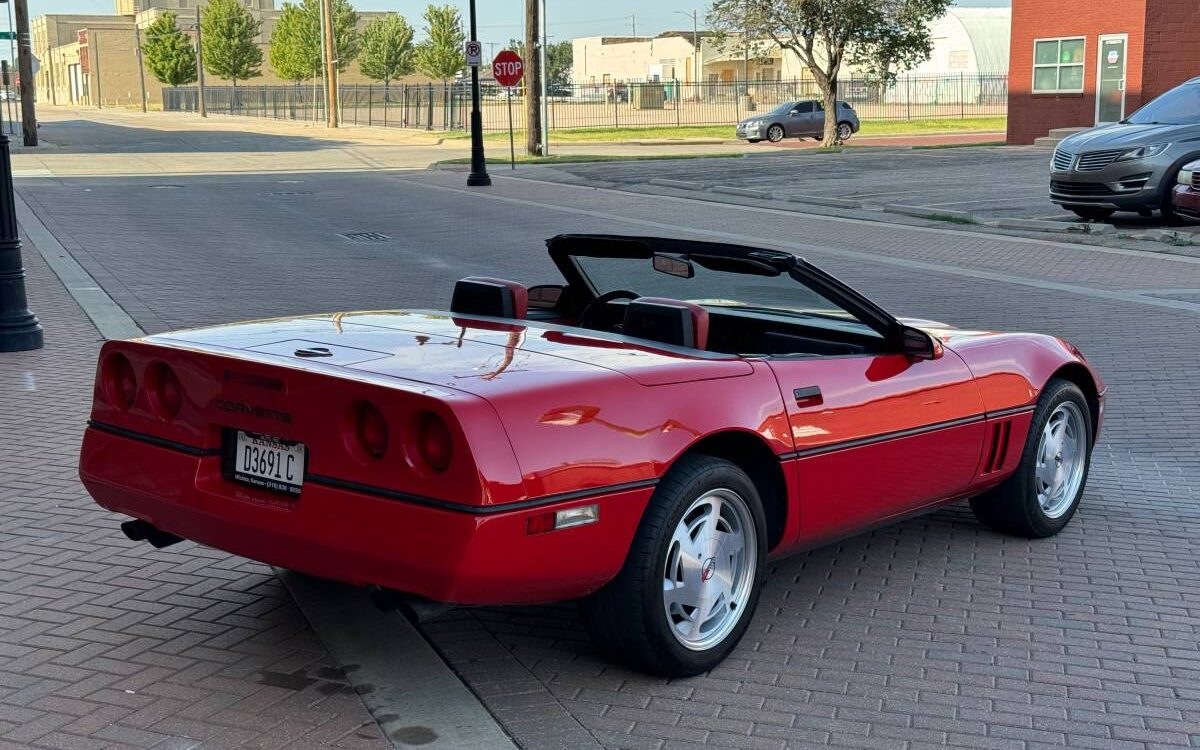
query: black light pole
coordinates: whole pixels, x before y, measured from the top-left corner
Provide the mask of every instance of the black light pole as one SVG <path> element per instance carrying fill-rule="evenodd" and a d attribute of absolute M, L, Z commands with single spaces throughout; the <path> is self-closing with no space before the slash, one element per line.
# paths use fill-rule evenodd
<path fill-rule="evenodd" d="M 491 179 L 487 172 L 483 141 L 479 78 L 477 65 L 471 65 L 472 109 L 470 118 L 471 132 L 471 170 L 467 180 L 468 186 L 491 186 Z M 476 9 L 475 0 L 470 0 L 469 8 L 470 26 L 470 40 L 477 42 Z"/>
<path fill-rule="evenodd" d="M 10 139 L 6 133 L 0 133 L 0 352 L 28 351 L 41 348 L 43 344 L 43 330 L 36 317 L 28 308 L 24 280 L 25 276 L 21 256 L 21 247 L 15 213 L 15 197 L 11 166 Z"/>

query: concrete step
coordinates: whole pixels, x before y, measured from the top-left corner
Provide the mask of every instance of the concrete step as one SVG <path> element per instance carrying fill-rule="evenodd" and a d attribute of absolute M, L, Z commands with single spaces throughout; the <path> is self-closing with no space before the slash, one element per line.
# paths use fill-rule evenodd
<path fill-rule="evenodd" d="M 1065 127 L 1059 128 L 1051 129 L 1047 136 L 1035 139 L 1034 145 L 1039 146 L 1054 146 L 1062 140 L 1075 133 L 1090 129 L 1085 127 Z"/>

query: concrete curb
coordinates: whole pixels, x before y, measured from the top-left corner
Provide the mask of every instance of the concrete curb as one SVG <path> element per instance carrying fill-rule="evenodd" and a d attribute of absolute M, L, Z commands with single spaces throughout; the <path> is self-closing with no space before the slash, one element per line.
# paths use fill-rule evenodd
<path fill-rule="evenodd" d="M 714 186 L 710 192 L 732 195 L 742 197 L 766 200 L 769 200 L 773 198 L 772 194 L 764 191 L 727 186 Z"/>
<path fill-rule="evenodd" d="M 969 212 L 920 206 L 912 206 L 900 204 L 884 204 L 882 208 L 883 212 L 937 220 L 944 220 L 949 219 L 972 223 L 978 223 L 978 219 Z"/>
<path fill-rule="evenodd" d="M 144 331 L 100 286 L 90 274 L 75 260 L 37 216 L 19 194 L 14 194 L 18 222 L 29 244 L 36 249 L 76 302 L 105 339 L 122 339 L 135 338 L 144 335 Z"/>
<path fill-rule="evenodd" d="M 786 201 L 840 208 L 853 209 L 861 209 L 865 205 L 861 201 L 850 199 L 817 196 L 799 195 L 787 196 Z"/>
<path fill-rule="evenodd" d="M 1008 229 L 1027 230 L 1055 233 L 1087 233 L 1087 225 L 1080 223 L 1069 223 L 1031 219 L 1002 217 L 995 219 L 995 226 Z"/>
<path fill-rule="evenodd" d="M 703 184 L 684 181 L 661 178 L 652 178 L 646 183 L 655 186 L 686 190 L 704 190 Z"/>
<path fill-rule="evenodd" d="M 387 738 L 397 746 L 419 745 L 430 750 L 517 750 L 516 746 L 479 700 L 410 623 L 397 613 L 384 614 L 376 609 L 362 589 L 277 569 L 276 576 L 286 585 L 314 631 L 338 663 Z"/>

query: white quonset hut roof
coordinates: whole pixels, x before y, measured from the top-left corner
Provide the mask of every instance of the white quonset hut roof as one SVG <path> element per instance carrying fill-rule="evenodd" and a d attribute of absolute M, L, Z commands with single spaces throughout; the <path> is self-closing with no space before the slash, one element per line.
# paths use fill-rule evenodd
<path fill-rule="evenodd" d="M 977 71 L 987 73 L 1007 73 L 1009 65 L 1011 21 L 1012 15 L 1010 7 L 951 7 L 947 13 L 947 20 L 957 21 L 963 28 L 971 44 Z"/>

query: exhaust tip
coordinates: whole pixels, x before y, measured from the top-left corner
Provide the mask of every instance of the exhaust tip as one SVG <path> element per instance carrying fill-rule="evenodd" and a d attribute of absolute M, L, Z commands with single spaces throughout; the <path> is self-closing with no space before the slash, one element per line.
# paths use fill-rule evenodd
<path fill-rule="evenodd" d="M 120 524 L 120 528 L 125 536 L 132 541 L 145 541 L 158 550 L 183 541 L 183 538 L 160 529 L 145 521 L 134 519 Z"/>
<path fill-rule="evenodd" d="M 394 590 L 383 588 L 374 588 L 371 592 L 371 599 L 375 606 L 384 613 L 393 612 L 398 612 L 413 625 L 418 625 L 436 619 L 454 607 L 450 604 L 432 601 Z"/>

